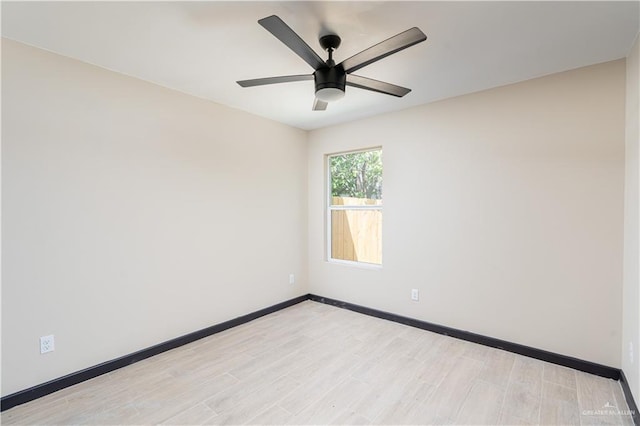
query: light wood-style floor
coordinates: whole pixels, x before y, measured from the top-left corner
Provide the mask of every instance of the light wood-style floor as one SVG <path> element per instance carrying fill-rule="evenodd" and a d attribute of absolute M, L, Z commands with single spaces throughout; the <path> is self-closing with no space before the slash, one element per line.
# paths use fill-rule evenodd
<path fill-rule="evenodd" d="M 536 360 L 310 301 L 307 301 L 273 314 L 3 412 L 1 418 L 3 424 L 432 424 L 619 424 L 632 425 L 630 416 L 617 414 L 628 409 L 618 382 Z"/>

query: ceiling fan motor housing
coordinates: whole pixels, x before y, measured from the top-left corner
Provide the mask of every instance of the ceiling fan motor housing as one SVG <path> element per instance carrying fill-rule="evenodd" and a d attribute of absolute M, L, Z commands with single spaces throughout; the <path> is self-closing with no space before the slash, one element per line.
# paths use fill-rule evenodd
<path fill-rule="evenodd" d="M 346 74 L 342 66 L 332 66 L 318 69 L 314 73 L 315 89 L 316 95 L 324 89 L 336 89 L 344 93 L 346 85 Z M 322 99 L 322 95 L 317 97 Z"/>

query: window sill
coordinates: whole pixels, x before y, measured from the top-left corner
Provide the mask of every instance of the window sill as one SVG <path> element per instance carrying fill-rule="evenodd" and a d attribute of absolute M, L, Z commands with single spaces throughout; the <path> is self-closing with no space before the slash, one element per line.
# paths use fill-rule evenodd
<path fill-rule="evenodd" d="M 326 263 L 344 266 L 349 266 L 363 269 L 374 270 L 381 270 L 383 267 L 383 265 L 363 262 L 349 261 L 345 260 L 333 259 L 327 259 Z"/>

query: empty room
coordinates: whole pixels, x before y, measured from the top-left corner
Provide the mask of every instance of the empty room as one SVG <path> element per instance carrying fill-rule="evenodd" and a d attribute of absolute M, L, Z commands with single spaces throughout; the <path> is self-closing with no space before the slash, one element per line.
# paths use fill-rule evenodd
<path fill-rule="evenodd" d="M 1 1 L 1 91 L 1 423 L 18 425 L 277 424 L 640 425 L 640 280 L 639 275 L 640 1 L 251 2 Z"/>

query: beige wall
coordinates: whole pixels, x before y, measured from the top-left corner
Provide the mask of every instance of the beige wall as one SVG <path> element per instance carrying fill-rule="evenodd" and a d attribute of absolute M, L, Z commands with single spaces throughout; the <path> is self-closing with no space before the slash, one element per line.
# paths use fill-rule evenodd
<path fill-rule="evenodd" d="M 620 368 L 625 102 L 625 60 L 619 60 L 397 112 L 309 133 L 309 290 L 313 293 L 519 343 Z M 383 269 L 367 269 L 325 262 L 325 193 L 324 154 L 379 145 L 384 149 Z M 410 301 L 410 289 L 420 289 L 420 302 Z"/>
<path fill-rule="evenodd" d="M 306 133 L 292 128 L 11 41 L 2 40 L 2 191 L 3 195 L 2 352 L 2 396 L 306 293 Z M 39 335 L 56 334 L 56 352 L 39 355 Z M 289 272 L 297 275 L 296 285 L 289 285 Z"/>
<path fill-rule="evenodd" d="M 640 236 L 639 217 L 640 213 L 639 206 L 640 187 L 638 165 L 639 161 L 640 117 L 639 99 L 640 83 L 640 39 L 637 38 L 627 58 L 626 75 L 626 136 L 625 169 L 624 266 L 623 308 L 622 368 L 628 380 L 636 401 L 640 402 L 640 322 L 640 282 L 639 265 L 640 261 L 639 242 Z"/>

